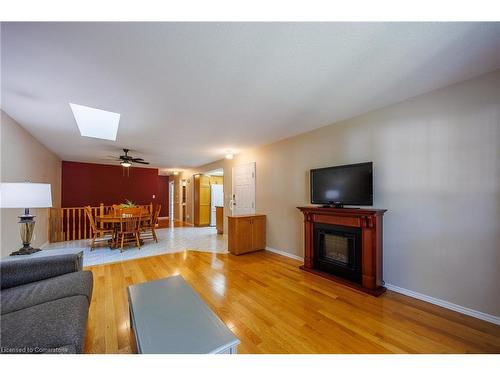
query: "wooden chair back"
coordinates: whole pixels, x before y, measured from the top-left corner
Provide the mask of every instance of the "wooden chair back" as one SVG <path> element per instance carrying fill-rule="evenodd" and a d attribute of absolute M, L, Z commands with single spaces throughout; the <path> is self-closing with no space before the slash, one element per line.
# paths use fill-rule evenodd
<path fill-rule="evenodd" d="M 144 206 L 137 207 L 137 209 L 140 210 L 140 213 L 143 218 L 146 217 L 151 217 L 151 213 L 148 208 Z"/>
<path fill-rule="evenodd" d="M 161 209 L 161 204 L 158 204 L 156 207 L 156 209 L 152 218 L 152 226 L 155 227 L 158 223 L 158 219 Z"/>
<path fill-rule="evenodd" d="M 139 231 L 140 227 L 140 217 L 136 216 L 131 216 L 129 217 L 125 216 L 120 218 L 120 233 L 134 233 Z"/>
<path fill-rule="evenodd" d="M 120 232 L 125 233 L 134 233 L 140 230 L 142 212 L 142 208 L 135 207 L 133 208 L 122 208 L 120 212 L 121 212 L 120 219 Z"/>
<path fill-rule="evenodd" d="M 96 223 L 92 214 L 92 210 L 90 206 L 85 206 L 84 209 L 87 216 L 88 217 L 92 233 L 96 233 L 97 232 L 97 228 Z"/>

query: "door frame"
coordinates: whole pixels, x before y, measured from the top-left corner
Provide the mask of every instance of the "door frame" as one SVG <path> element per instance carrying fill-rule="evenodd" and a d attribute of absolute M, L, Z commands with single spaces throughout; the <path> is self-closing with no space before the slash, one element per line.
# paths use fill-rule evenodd
<path fill-rule="evenodd" d="M 175 189 L 175 181 L 173 180 L 169 182 L 168 186 L 169 198 L 169 203 L 168 201 L 169 206 L 169 210 L 168 217 L 171 222 L 173 222 L 175 217 L 175 195 L 174 197 Z"/>

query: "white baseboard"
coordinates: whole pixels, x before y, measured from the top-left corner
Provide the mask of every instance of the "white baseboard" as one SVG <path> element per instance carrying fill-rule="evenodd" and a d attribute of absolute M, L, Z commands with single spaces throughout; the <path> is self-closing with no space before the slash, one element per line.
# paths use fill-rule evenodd
<path fill-rule="evenodd" d="M 40 249 L 43 249 L 49 245 L 49 241 L 46 242 L 40 246 Z"/>
<path fill-rule="evenodd" d="M 385 287 L 390 290 L 421 300 L 467 315 L 470 316 L 499 325 L 500 325 L 500 317 L 492 315 L 475 310 L 462 306 L 443 300 L 428 296 L 421 293 L 402 288 L 391 284 L 386 283 Z"/>
<path fill-rule="evenodd" d="M 281 255 L 287 257 L 291 258 L 296 260 L 303 261 L 303 257 L 298 256 L 284 251 L 275 249 L 270 247 L 266 247 L 265 250 Z"/>

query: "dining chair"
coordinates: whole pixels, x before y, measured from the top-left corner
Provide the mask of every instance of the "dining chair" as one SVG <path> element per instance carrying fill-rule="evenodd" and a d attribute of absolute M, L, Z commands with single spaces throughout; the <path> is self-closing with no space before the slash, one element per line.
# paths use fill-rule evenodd
<path fill-rule="evenodd" d="M 158 222 L 159 212 L 160 214 L 161 208 L 161 204 L 158 204 L 155 209 L 153 214 L 151 215 L 149 220 L 144 220 L 141 228 L 141 232 L 146 234 L 146 237 L 141 237 L 144 238 L 150 238 L 154 239 L 157 244 L 158 240 L 155 229 Z"/>
<path fill-rule="evenodd" d="M 90 223 L 90 229 L 91 243 L 90 248 L 92 252 L 95 248 L 96 242 L 102 242 L 111 240 L 111 248 L 114 241 L 114 233 L 115 235 L 114 229 L 104 228 L 97 228 L 96 222 L 92 214 L 92 210 L 90 206 L 85 206 L 84 209 L 86 215 Z M 105 236 L 112 236 L 110 238 Z"/>
<path fill-rule="evenodd" d="M 120 243 L 120 251 L 123 252 L 124 244 L 131 243 L 135 243 L 139 249 L 141 248 L 140 237 L 142 210 L 139 208 L 129 208 L 127 209 L 122 209 L 120 217 L 120 223 L 117 235 L 117 239 Z"/>

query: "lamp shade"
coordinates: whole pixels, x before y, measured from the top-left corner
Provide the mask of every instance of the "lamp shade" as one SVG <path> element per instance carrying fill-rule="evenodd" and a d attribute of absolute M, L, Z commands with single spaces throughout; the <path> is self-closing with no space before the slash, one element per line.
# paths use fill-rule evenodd
<path fill-rule="evenodd" d="M 51 186 L 50 184 L 36 183 L 0 183 L 0 208 L 43 208 L 52 207 Z"/>

